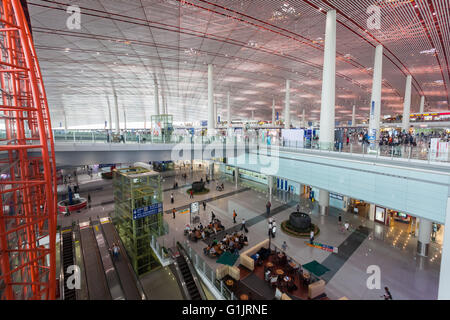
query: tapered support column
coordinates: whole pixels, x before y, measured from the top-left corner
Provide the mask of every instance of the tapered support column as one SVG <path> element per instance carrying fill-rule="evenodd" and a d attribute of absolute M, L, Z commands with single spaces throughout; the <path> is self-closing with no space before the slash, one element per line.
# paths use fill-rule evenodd
<path fill-rule="evenodd" d="M 65 131 L 68 131 L 68 126 L 66 113 L 64 108 L 63 112 L 64 120 L 64 127 Z"/>
<path fill-rule="evenodd" d="M 119 134 L 120 134 L 120 125 L 119 108 L 118 99 L 117 95 L 115 91 L 115 89 L 113 89 L 114 101 L 115 110 L 116 118 L 116 133 Z"/>
<path fill-rule="evenodd" d="M 352 126 L 354 127 L 356 124 L 356 107 L 357 106 L 353 105 L 352 116 Z"/>
<path fill-rule="evenodd" d="M 106 96 L 108 108 L 109 124 L 109 129 L 111 133 L 113 129 L 112 120 L 112 116 L 111 107 L 110 103 L 109 98 L 110 97 Z"/>
<path fill-rule="evenodd" d="M 325 38 L 324 59 L 322 83 L 321 108 L 320 119 L 320 137 L 319 144 L 321 149 L 331 149 L 334 144 L 335 112 L 335 93 L 336 71 L 336 10 L 332 10 L 327 12 Z"/>
<path fill-rule="evenodd" d="M 402 125 L 402 129 L 406 131 L 406 132 L 409 131 L 410 121 L 410 116 L 411 96 L 411 85 L 412 79 L 411 75 L 408 75 L 406 81 L 405 95 L 404 102 L 403 116 Z"/>
<path fill-rule="evenodd" d="M 159 91 L 157 79 L 155 77 L 154 82 L 154 101 L 155 111 L 155 115 L 160 115 L 159 97 Z"/>
<path fill-rule="evenodd" d="M 214 135 L 215 133 L 215 121 L 214 98 L 213 77 L 213 65 L 209 63 L 208 68 L 208 122 L 207 127 L 208 131 L 208 135 Z"/>
<path fill-rule="evenodd" d="M 285 129 L 289 129 L 290 127 L 290 80 L 286 80 L 286 87 L 285 106 L 285 110 L 284 114 L 285 122 Z"/>
<path fill-rule="evenodd" d="M 235 181 L 236 187 L 238 186 L 239 176 L 239 168 L 237 167 L 235 167 Z"/>
<path fill-rule="evenodd" d="M 446 214 L 444 238 L 442 246 L 442 253 L 441 260 L 440 275 L 438 295 L 438 300 L 450 300 L 450 231 L 446 229 L 450 227 L 450 196 L 447 201 Z"/>
<path fill-rule="evenodd" d="M 425 96 L 421 96 L 420 103 L 419 111 L 420 113 L 424 113 L 424 112 Z"/>
<path fill-rule="evenodd" d="M 276 124 L 275 123 L 275 99 L 273 96 L 272 111 L 272 125 Z"/>
<path fill-rule="evenodd" d="M 124 124 L 124 129 L 126 132 L 127 128 L 127 123 L 126 112 L 126 108 L 123 104 L 123 108 Z"/>
<path fill-rule="evenodd" d="M 319 207 L 320 215 L 328 215 L 329 201 L 329 192 L 321 189 L 319 192 Z"/>
<path fill-rule="evenodd" d="M 230 97 L 230 93 L 228 90 L 227 95 L 227 123 L 228 127 L 231 127 L 231 110 Z"/>
<path fill-rule="evenodd" d="M 382 79 L 382 72 L 383 50 L 383 45 L 377 45 L 375 52 L 375 57 L 374 62 L 373 77 L 372 94 L 370 110 L 369 129 L 369 133 L 368 133 L 372 148 L 374 146 L 374 142 L 379 139 L 380 127 L 381 105 Z"/>
<path fill-rule="evenodd" d="M 422 218 L 420 218 L 419 228 L 419 232 L 417 246 L 417 253 L 422 256 L 428 256 L 429 246 L 430 241 L 431 237 L 432 226 L 432 222 L 426 219 Z"/>
<path fill-rule="evenodd" d="M 307 127 L 305 119 L 305 114 L 306 110 L 304 109 L 303 108 L 302 115 L 302 127 L 305 128 Z"/>

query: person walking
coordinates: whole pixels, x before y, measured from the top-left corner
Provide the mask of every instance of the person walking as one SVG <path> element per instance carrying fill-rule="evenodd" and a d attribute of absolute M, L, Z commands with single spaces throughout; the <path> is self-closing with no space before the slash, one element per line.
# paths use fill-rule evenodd
<path fill-rule="evenodd" d="M 173 219 L 177 218 L 176 217 L 176 212 L 175 208 L 172 209 Z"/>
<path fill-rule="evenodd" d="M 296 212 L 299 213 L 300 211 L 300 204 L 298 203 L 296 207 Z"/>
<path fill-rule="evenodd" d="M 273 224 L 272 225 L 273 221 L 271 217 L 269 220 L 268 227 L 268 235 L 269 237 L 272 236 L 272 232 Z"/>
<path fill-rule="evenodd" d="M 213 223 L 215 219 L 216 216 L 215 215 L 213 211 L 211 211 L 211 222 Z"/>
<path fill-rule="evenodd" d="M 338 219 L 338 224 L 341 225 L 342 223 L 342 218 L 341 214 L 339 214 Z"/>
<path fill-rule="evenodd" d="M 283 241 L 283 243 L 281 247 L 283 252 L 285 252 L 286 251 L 288 247 L 286 241 Z"/>
<path fill-rule="evenodd" d="M 88 194 L 88 200 L 87 198 L 88 201 L 88 205 L 90 209 L 91 207 L 91 198 L 90 194 Z"/>
<path fill-rule="evenodd" d="M 204 211 L 206 211 L 206 203 L 204 200 L 202 204 L 203 204 Z"/>
<path fill-rule="evenodd" d="M 267 214 L 269 217 L 270 214 L 271 204 L 270 200 L 269 200 L 266 205 Z"/>
<path fill-rule="evenodd" d="M 175 203 L 174 202 L 174 196 L 172 192 L 171 194 L 171 204 Z"/>
<path fill-rule="evenodd" d="M 247 234 L 248 232 L 248 230 L 246 226 L 246 220 L 244 219 L 242 219 L 241 230 L 240 228 L 241 232 L 243 229 Z"/>
<path fill-rule="evenodd" d="M 383 288 L 385 289 L 385 294 L 381 297 L 384 297 L 385 300 L 393 300 L 392 296 L 388 288 L 388 287 Z"/>
<path fill-rule="evenodd" d="M 314 238 L 314 230 L 311 230 L 310 235 L 310 244 L 313 244 Z"/>
<path fill-rule="evenodd" d="M 236 220 L 237 214 L 235 210 L 233 210 L 233 223 L 236 223 Z"/>
<path fill-rule="evenodd" d="M 194 198 L 193 194 L 193 190 L 191 188 L 190 193 L 190 199 L 193 199 Z"/>
<path fill-rule="evenodd" d="M 272 238 L 275 238 L 277 227 L 276 229 L 276 225 L 273 225 L 272 228 L 272 233 L 271 231 L 272 235 Z"/>

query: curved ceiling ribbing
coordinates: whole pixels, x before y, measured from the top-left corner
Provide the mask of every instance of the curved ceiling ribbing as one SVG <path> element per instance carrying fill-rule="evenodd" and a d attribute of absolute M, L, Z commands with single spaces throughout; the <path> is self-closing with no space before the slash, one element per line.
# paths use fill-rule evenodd
<path fill-rule="evenodd" d="M 429 6 L 420 1 L 416 4 L 403 1 L 380 1 L 383 17 L 381 30 L 362 30 L 367 17 L 366 8 L 373 1 L 341 0 L 328 1 L 222 0 L 215 1 L 191 0 L 135 0 L 127 1 L 109 0 L 57 1 L 29 0 L 29 4 L 35 40 L 56 125 L 63 121 L 64 109 L 72 127 L 86 124 L 102 124 L 109 118 L 105 93 L 112 94 L 110 82 L 113 78 L 121 107 L 126 106 L 128 122 L 143 122 L 142 117 L 153 114 L 153 79 L 156 75 L 162 87 L 169 113 L 174 114 L 177 121 L 206 119 L 207 91 L 207 63 L 215 64 L 216 102 L 219 106 L 219 113 L 225 114 L 226 92 L 231 91 L 233 114 L 237 117 L 247 117 L 253 109 L 257 118 L 270 119 L 272 98 L 276 97 L 277 107 L 280 111 L 284 102 L 284 78 L 292 79 L 291 107 L 293 115 L 300 115 L 303 108 L 307 108 L 307 119 L 318 119 L 320 112 L 320 98 L 326 9 L 337 9 L 337 120 L 350 120 L 352 105 L 356 102 L 359 118 L 367 118 L 370 95 L 374 48 L 379 42 L 386 48 L 383 69 L 383 93 L 382 114 L 401 113 L 406 73 L 413 74 L 413 111 L 418 111 L 418 98 L 422 91 L 433 109 L 448 109 L 447 89 L 449 81 L 446 59 L 449 46 L 449 32 L 444 13 L 430 16 L 435 26 L 430 26 L 428 10 L 449 10 L 446 1 L 433 0 Z M 64 26 L 68 16 L 65 12 L 68 4 L 81 6 L 82 19 L 81 30 L 69 30 Z M 435 56 L 420 52 L 429 50 L 436 46 Z"/>

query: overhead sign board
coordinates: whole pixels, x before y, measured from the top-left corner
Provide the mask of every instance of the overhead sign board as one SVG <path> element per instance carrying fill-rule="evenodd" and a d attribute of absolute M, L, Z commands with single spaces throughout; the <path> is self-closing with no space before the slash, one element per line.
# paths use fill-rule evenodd
<path fill-rule="evenodd" d="M 149 206 L 146 206 L 141 208 L 133 209 L 133 220 L 135 220 L 143 218 L 160 213 L 164 210 L 163 209 L 162 203 L 156 203 Z"/>

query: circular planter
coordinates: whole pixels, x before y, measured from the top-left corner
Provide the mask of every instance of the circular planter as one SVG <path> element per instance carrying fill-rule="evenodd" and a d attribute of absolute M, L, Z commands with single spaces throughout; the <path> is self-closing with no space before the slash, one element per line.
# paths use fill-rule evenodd
<path fill-rule="evenodd" d="M 58 202 L 58 213 L 62 213 L 63 215 L 67 210 L 71 213 L 76 212 L 83 209 L 87 207 L 87 201 L 84 197 L 79 199 L 73 199 L 73 204 L 69 206 L 69 200 L 65 200 Z"/>
<path fill-rule="evenodd" d="M 288 235 L 291 236 L 299 238 L 309 238 L 311 230 L 314 230 L 314 235 L 315 239 L 320 233 L 320 230 L 317 225 L 315 225 L 311 223 L 310 227 L 306 229 L 298 229 L 291 225 L 289 220 L 288 220 L 281 222 L 281 230 Z"/>

